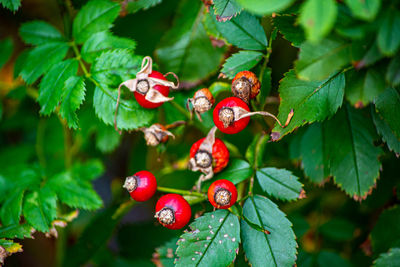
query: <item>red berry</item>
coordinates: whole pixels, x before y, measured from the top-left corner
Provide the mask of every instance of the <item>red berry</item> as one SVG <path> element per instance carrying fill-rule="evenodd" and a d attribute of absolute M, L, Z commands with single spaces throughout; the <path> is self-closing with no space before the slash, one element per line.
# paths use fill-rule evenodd
<path fill-rule="evenodd" d="M 239 132 L 243 130 L 248 124 L 250 120 L 250 117 L 245 117 L 238 120 L 234 120 L 236 115 L 235 112 L 234 107 L 237 107 L 249 112 L 250 110 L 248 106 L 244 101 L 239 98 L 235 97 L 230 97 L 225 99 L 218 103 L 214 109 L 213 114 L 213 119 L 216 127 L 222 132 L 228 134 L 234 134 Z"/>
<path fill-rule="evenodd" d="M 215 181 L 211 184 L 208 190 L 208 198 L 211 204 L 215 207 L 219 209 L 226 209 L 232 206 L 236 202 L 237 198 L 237 190 L 234 184 L 228 180 L 224 179 L 223 179 Z"/>
<path fill-rule="evenodd" d="M 134 93 L 134 95 L 137 101 L 142 107 L 150 109 L 156 108 L 162 105 L 163 103 L 164 102 L 157 103 L 153 103 L 145 99 L 146 94 L 149 89 L 149 85 L 146 81 L 142 81 L 144 90 L 139 89 L 142 88 L 140 87 L 141 81 L 138 81 L 137 89 Z M 169 87 L 167 86 L 159 85 L 155 85 L 153 88 L 158 91 L 163 95 L 168 98 L 169 92 Z M 163 80 L 167 80 L 162 73 L 153 70 L 148 76 L 154 78 Z"/>
<path fill-rule="evenodd" d="M 199 150 L 200 146 L 204 142 L 205 138 L 202 138 L 193 144 L 190 150 L 190 158 L 194 158 L 196 163 L 199 167 L 206 168 L 212 164 L 213 168 L 213 172 L 215 173 L 219 172 L 226 167 L 229 161 L 229 151 L 224 143 L 220 138 L 216 138 L 212 148 L 212 155 L 209 155 L 208 152 L 203 151 Z"/>
<path fill-rule="evenodd" d="M 249 71 L 242 71 L 238 73 L 237 73 L 232 82 L 232 86 L 231 88 L 233 93 L 235 97 L 237 97 L 241 98 L 244 102 L 249 103 L 249 100 L 254 98 L 259 94 L 261 85 L 257 77 L 253 72 Z"/>
<path fill-rule="evenodd" d="M 139 202 L 147 201 L 149 199 L 154 195 L 157 189 L 157 183 L 156 179 L 153 174 L 147 171 L 140 171 L 131 176 L 127 177 L 123 187 L 127 189 L 133 199 Z"/>
<path fill-rule="evenodd" d="M 190 221 L 191 215 L 191 208 L 189 204 L 181 195 L 175 194 L 166 194 L 159 199 L 156 205 L 156 210 L 155 216 L 161 224 L 165 227 L 169 229 L 180 229 L 186 225 Z"/>

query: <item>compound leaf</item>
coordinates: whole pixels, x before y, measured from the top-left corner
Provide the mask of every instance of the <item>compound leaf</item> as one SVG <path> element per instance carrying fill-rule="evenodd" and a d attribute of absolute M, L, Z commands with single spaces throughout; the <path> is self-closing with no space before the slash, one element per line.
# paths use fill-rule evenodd
<path fill-rule="evenodd" d="M 62 42 L 64 39 L 61 33 L 53 26 L 43 21 L 31 21 L 23 24 L 19 29 L 19 33 L 21 37 L 25 43 L 35 45 L 39 45 L 51 42 Z"/>
<path fill-rule="evenodd" d="M 221 72 L 225 74 L 228 78 L 233 79 L 236 74 L 241 71 L 253 69 L 252 68 L 262 59 L 263 55 L 261 52 L 253 51 L 241 51 L 238 53 L 234 54 L 226 60 L 221 71 Z"/>
<path fill-rule="evenodd" d="M 75 129 L 78 127 L 76 111 L 83 102 L 85 95 L 85 83 L 83 77 L 77 76 L 72 76 L 65 81 L 64 89 L 62 93 L 62 101 L 60 107 L 60 114 L 62 118 L 66 119 L 68 126 Z"/>

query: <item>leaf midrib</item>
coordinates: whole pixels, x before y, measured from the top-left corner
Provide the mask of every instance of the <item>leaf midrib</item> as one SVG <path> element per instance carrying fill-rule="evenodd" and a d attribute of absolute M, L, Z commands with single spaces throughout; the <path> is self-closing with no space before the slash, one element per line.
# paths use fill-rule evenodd
<path fill-rule="evenodd" d="M 262 43 L 257 39 L 256 38 L 256 37 L 251 34 L 237 23 L 236 22 L 235 20 L 231 20 L 232 24 L 233 24 L 238 28 L 252 39 L 256 41 L 258 43 L 263 47 L 267 46 L 266 45 Z"/>
<path fill-rule="evenodd" d="M 283 183 L 278 180 L 277 180 L 270 175 L 266 173 L 262 170 L 258 171 L 260 172 L 271 179 L 272 180 L 286 188 L 295 193 L 299 195 L 300 192 L 299 192 L 294 189 Z"/>

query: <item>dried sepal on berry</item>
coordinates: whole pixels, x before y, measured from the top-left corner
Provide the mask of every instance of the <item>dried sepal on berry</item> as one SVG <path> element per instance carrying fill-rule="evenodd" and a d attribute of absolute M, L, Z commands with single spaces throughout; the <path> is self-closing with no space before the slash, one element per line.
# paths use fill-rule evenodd
<path fill-rule="evenodd" d="M 233 93 L 235 97 L 237 97 L 241 99 L 248 104 L 250 100 L 254 98 L 259 94 L 261 85 L 257 77 L 253 72 L 249 71 L 242 71 L 238 73 L 237 73 L 232 82 L 232 86 L 231 88 Z"/>
<path fill-rule="evenodd" d="M 138 103 L 145 108 L 155 108 L 161 105 L 162 103 L 173 100 L 173 97 L 168 97 L 169 88 L 177 89 L 179 86 L 179 79 L 175 74 L 170 72 L 164 75 L 158 72 L 152 70 L 152 57 L 146 56 L 142 62 L 141 70 L 136 74 L 136 77 L 137 78 L 125 81 L 119 85 L 118 90 L 118 94 L 116 107 L 114 119 L 114 125 L 116 130 L 118 131 L 116 119 L 120 100 L 122 86 L 127 87 L 134 95 Z M 172 74 L 176 78 L 176 83 L 167 80 L 165 77 Z"/>
<path fill-rule="evenodd" d="M 289 114 L 285 124 L 283 124 L 279 121 L 277 117 L 270 113 L 265 111 L 260 111 L 250 112 L 248 105 L 244 101 L 237 97 L 230 97 L 225 99 L 218 103 L 214 110 L 213 115 L 213 119 L 216 126 L 219 130 L 225 133 L 229 134 L 233 134 L 237 133 L 241 131 L 248 125 L 249 121 L 249 117 L 255 115 L 259 115 L 272 117 L 282 128 L 286 127 L 289 123 L 293 115 L 293 109 Z"/>
<path fill-rule="evenodd" d="M 194 111 L 200 121 L 202 121 L 201 114 L 211 109 L 213 105 L 215 102 L 215 100 L 212 94 L 208 88 L 204 88 L 195 92 L 193 98 L 188 98 L 186 106 L 189 111 L 190 111 L 191 117 L 192 118 L 193 111 Z M 189 104 L 191 103 L 192 104 L 192 108 L 191 110 Z"/>
<path fill-rule="evenodd" d="M 140 130 L 144 133 L 144 137 L 148 146 L 156 146 L 160 144 L 160 143 L 164 143 L 168 141 L 169 137 L 175 138 L 175 136 L 167 129 L 171 129 L 177 127 L 186 123 L 185 121 L 178 121 L 171 124 L 165 126 L 161 124 L 157 123 L 152 125 L 148 128 L 142 128 L 138 129 Z"/>

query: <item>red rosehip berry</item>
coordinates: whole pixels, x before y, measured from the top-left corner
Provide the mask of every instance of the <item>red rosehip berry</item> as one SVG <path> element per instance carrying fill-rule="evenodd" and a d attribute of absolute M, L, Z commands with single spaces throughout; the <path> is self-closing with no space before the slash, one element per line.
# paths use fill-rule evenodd
<path fill-rule="evenodd" d="M 180 229 L 186 225 L 190 221 L 191 215 L 191 208 L 189 204 L 181 195 L 175 194 L 166 194 L 159 199 L 156 205 L 155 216 L 161 224 L 165 227 L 169 229 Z"/>
<path fill-rule="evenodd" d="M 205 112 L 211 109 L 213 105 L 215 102 L 215 100 L 212 94 L 208 88 L 204 88 L 195 92 L 193 98 L 189 98 L 187 102 L 187 109 L 191 111 L 191 117 L 192 115 L 192 110 L 194 110 L 199 120 L 202 121 L 201 117 L 200 115 Z M 192 103 L 193 109 L 189 109 L 189 103 Z"/>
<path fill-rule="evenodd" d="M 149 199 L 154 195 L 157 189 L 157 183 L 156 179 L 153 174 L 148 171 L 139 171 L 133 175 L 126 178 L 125 182 L 123 187 L 127 189 L 133 199 L 139 202 L 147 201 Z"/>
<path fill-rule="evenodd" d="M 234 134 L 239 132 L 243 130 L 248 124 L 250 120 L 250 117 L 245 117 L 238 119 L 240 111 L 243 115 L 246 112 L 250 112 L 248 105 L 244 101 L 237 97 L 228 97 L 217 104 L 213 112 L 213 119 L 216 127 L 222 132 L 228 134 Z"/>
<path fill-rule="evenodd" d="M 257 77 L 253 72 L 249 71 L 242 71 L 238 73 L 237 73 L 232 82 L 232 86 L 231 88 L 233 93 L 235 97 L 237 97 L 241 98 L 244 102 L 249 103 L 250 99 L 253 99 L 259 94 L 261 85 Z"/>
<path fill-rule="evenodd" d="M 135 98 L 140 105 L 145 108 L 151 109 L 156 108 L 162 105 L 165 102 L 152 102 L 146 99 L 146 95 L 148 92 L 150 88 L 149 82 L 146 80 L 139 80 L 137 84 L 136 90 L 134 93 Z M 168 97 L 169 93 L 169 88 L 168 86 L 160 85 L 154 85 L 153 88 L 154 89 L 162 94 L 163 96 Z M 154 78 L 162 80 L 167 81 L 167 80 L 162 73 L 153 70 L 148 76 Z"/>
<path fill-rule="evenodd" d="M 226 209 L 234 205 L 237 199 L 237 190 L 234 184 L 228 180 L 224 179 L 223 179 L 215 181 L 211 184 L 208 190 L 208 198 L 211 204 L 215 207 L 219 209 Z"/>

